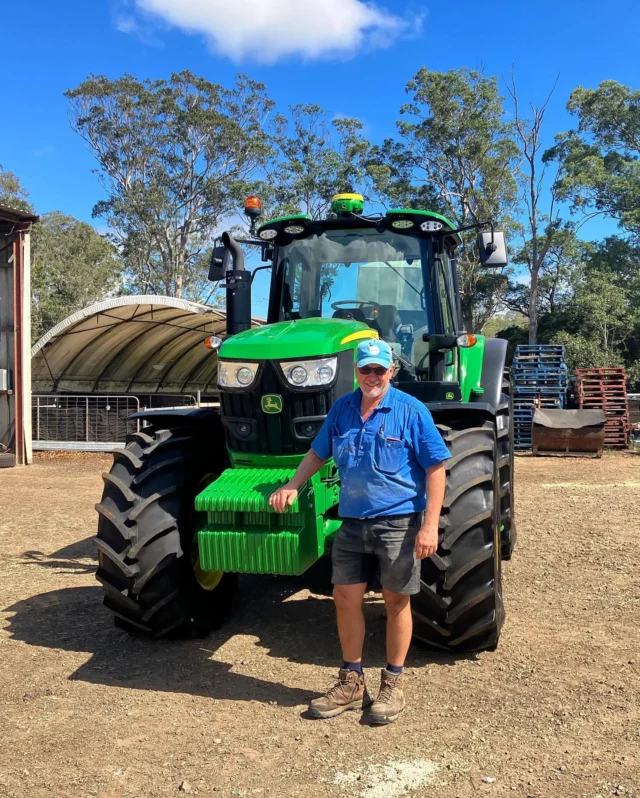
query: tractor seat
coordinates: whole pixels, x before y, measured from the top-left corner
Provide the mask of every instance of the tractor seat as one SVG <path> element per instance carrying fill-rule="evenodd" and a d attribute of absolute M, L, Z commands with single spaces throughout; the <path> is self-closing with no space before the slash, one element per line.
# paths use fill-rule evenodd
<path fill-rule="evenodd" d="M 338 319 L 348 319 L 368 323 L 364 313 L 361 308 L 351 308 L 347 309 L 339 308 L 333 313 L 333 318 Z"/>
<path fill-rule="evenodd" d="M 378 308 L 377 320 L 380 332 L 380 336 L 385 340 L 389 342 L 396 342 L 397 340 L 394 330 L 395 318 L 397 313 L 397 309 L 395 305 L 385 304 L 381 304 Z"/>

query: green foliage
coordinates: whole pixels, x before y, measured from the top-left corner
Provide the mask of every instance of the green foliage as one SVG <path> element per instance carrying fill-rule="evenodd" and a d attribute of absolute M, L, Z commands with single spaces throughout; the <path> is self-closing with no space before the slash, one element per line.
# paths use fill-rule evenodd
<path fill-rule="evenodd" d="M 465 68 L 436 73 L 423 66 L 405 88 L 412 99 L 400 109 L 405 118 L 398 123 L 398 139 L 388 140 L 373 150 L 368 171 L 385 202 L 398 206 L 427 208 L 443 213 L 459 227 L 490 220 L 506 228 L 512 223 L 510 214 L 517 201 L 517 186 L 514 177 L 518 155 L 511 128 L 504 120 L 503 99 L 499 92 L 496 78 L 485 77 L 481 72 Z M 475 234 L 464 236 L 464 246 L 459 261 L 460 283 L 464 319 L 468 329 L 480 329 L 495 311 L 507 281 L 505 275 L 482 273 L 475 245 Z"/>
<path fill-rule="evenodd" d="M 596 89 L 576 88 L 571 95 L 566 108 L 579 119 L 577 128 L 556 136 L 556 145 L 545 153 L 545 160 L 557 160 L 560 164 L 559 198 L 571 201 L 573 211 L 607 215 L 617 220 L 622 227 L 635 234 L 640 234 L 640 92 L 608 79 Z"/>
<path fill-rule="evenodd" d="M 197 299 L 208 289 L 205 273 L 195 267 L 223 220 L 235 215 L 242 198 L 271 150 L 263 124 L 274 104 L 267 97 L 263 85 L 240 75 L 231 90 L 185 71 L 173 74 L 169 80 L 139 80 L 128 74 L 114 81 L 104 76 L 92 76 L 77 88 L 66 92 L 71 108 L 72 125 L 88 145 L 98 163 L 98 172 L 108 198 L 96 204 L 93 215 L 106 218 L 124 259 L 128 289 L 140 293 L 152 293 Z"/>
<path fill-rule="evenodd" d="M 554 228 L 544 242 L 544 251 L 539 250 L 534 256 L 531 238 L 525 239 L 521 248 L 512 253 L 511 259 L 514 264 L 525 266 L 531 276 L 534 270 L 534 261 L 538 264 L 537 268 L 535 305 L 538 315 L 555 312 L 569 296 L 571 292 L 570 280 L 576 268 L 582 264 L 586 252 L 590 249 L 588 245 L 578 239 L 574 229 L 568 225 Z M 503 299 L 506 307 L 530 319 L 531 309 L 531 282 L 527 283 L 511 280 Z"/>
<path fill-rule="evenodd" d="M 52 212 L 42 216 L 40 222 L 33 227 L 31 256 L 32 262 L 32 338 L 34 342 L 67 316 L 108 296 L 115 296 L 121 289 L 121 262 L 114 247 L 90 225 L 59 212 Z"/>
<path fill-rule="evenodd" d="M 69 315 L 107 296 L 117 295 L 122 289 L 122 263 L 114 246 L 91 226 L 61 212 L 55 211 L 43 215 L 31 231 L 32 343 L 36 342 L 50 329 Z M 16 209 L 34 212 L 33 207 L 17 176 L 10 172 L 4 172 L 0 166 L 0 203 Z"/>
<path fill-rule="evenodd" d="M 640 250 L 621 238 L 608 238 L 602 243 L 584 245 L 582 261 L 571 273 L 569 290 L 555 309 L 546 311 L 540 318 L 540 341 L 552 343 L 565 344 L 567 362 L 570 368 L 620 366 L 631 368 L 640 361 L 640 278 L 636 264 L 640 261 Z"/>
<path fill-rule="evenodd" d="M 482 329 L 482 334 L 488 337 L 498 337 L 498 334 L 505 330 L 513 328 L 524 329 L 528 326 L 528 321 L 525 315 L 518 312 L 508 311 L 508 312 L 500 314 L 494 316 L 486 323 Z"/>
<path fill-rule="evenodd" d="M 17 210 L 33 212 L 33 207 L 28 199 L 29 195 L 27 191 L 21 184 L 18 177 L 14 173 L 4 170 L 0 163 L 0 204 L 4 205 Z"/>
<path fill-rule="evenodd" d="M 550 343 L 561 344 L 565 345 L 565 360 L 570 370 L 578 368 L 618 367 L 623 365 L 619 354 L 610 350 L 602 350 L 598 338 L 592 338 L 579 333 L 575 334 L 563 331 L 554 335 Z"/>
<path fill-rule="evenodd" d="M 496 337 L 508 341 L 507 358 L 507 364 L 511 364 L 515 355 L 516 347 L 519 345 L 528 343 L 528 323 L 526 326 L 514 325 L 504 328 L 497 332 Z"/>
<path fill-rule="evenodd" d="M 324 218 L 329 214 L 331 198 L 337 193 L 362 190 L 365 175 L 364 162 L 370 146 L 362 134 L 362 123 L 354 118 L 329 119 L 328 115 L 318 104 L 300 105 L 290 107 L 290 117 L 277 116 L 274 124 L 273 141 L 276 157 L 267 167 L 269 186 L 266 193 L 270 196 L 272 217 L 305 212 L 316 218 Z"/>

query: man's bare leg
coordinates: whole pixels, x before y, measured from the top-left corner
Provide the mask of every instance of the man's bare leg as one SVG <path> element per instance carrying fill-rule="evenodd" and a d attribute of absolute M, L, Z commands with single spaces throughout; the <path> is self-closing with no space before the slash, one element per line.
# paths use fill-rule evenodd
<path fill-rule="evenodd" d="M 386 638 L 387 658 L 388 664 L 403 668 L 410 644 L 412 633 L 412 620 L 409 595 L 394 593 L 383 588 L 382 592 L 386 607 L 387 613 Z"/>
<path fill-rule="evenodd" d="M 367 583 L 360 583 L 352 585 L 335 585 L 333 592 L 334 601 L 336 608 L 338 632 L 343 654 L 343 659 L 348 662 L 356 663 L 361 662 L 362 658 L 365 634 L 365 623 L 362 608 L 363 597 L 367 587 Z"/>

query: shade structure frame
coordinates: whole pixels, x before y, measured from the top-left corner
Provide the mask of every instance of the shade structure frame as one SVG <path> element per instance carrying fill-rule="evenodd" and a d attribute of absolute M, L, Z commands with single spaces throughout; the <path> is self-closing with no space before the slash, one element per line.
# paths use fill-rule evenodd
<path fill-rule="evenodd" d="M 215 390 L 217 369 L 217 352 L 204 348 L 204 340 L 213 334 L 223 338 L 226 334 L 226 314 L 224 310 L 172 297 L 146 295 L 110 298 L 74 313 L 47 332 L 31 349 L 34 393 L 127 394 L 172 394 L 204 392 L 207 388 Z M 251 323 L 257 327 L 264 321 L 254 317 Z"/>

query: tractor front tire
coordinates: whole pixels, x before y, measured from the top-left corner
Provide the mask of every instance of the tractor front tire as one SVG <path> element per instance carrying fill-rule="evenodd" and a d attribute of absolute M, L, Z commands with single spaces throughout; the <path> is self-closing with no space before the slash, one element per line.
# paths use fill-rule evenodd
<path fill-rule="evenodd" d="M 496 421 L 497 430 L 498 464 L 500 483 L 500 518 L 501 540 L 501 556 L 503 560 L 510 560 L 512 556 L 517 540 L 517 531 L 514 510 L 514 434 L 513 401 L 508 392 L 510 383 L 503 385 L 503 393 L 501 399 L 501 405 L 498 411 Z"/>
<path fill-rule="evenodd" d="M 200 519 L 193 508 L 195 496 L 224 468 L 223 462 L 213 469 L 211 463 L 224 449 L 215 431 L 180 424 L 166 429 L 147 428 L 128 437 L 125 448 L 114 450 L 114 461 L 110 472 L 103 475 L 104 490 L 101 502 L 96 507 L 99 515 L 98 532 L 94 542 L 98 551 L 98 566 L 96 577 L 104 589 L 104 604 L 112 612 L 116 625 L 133 635 L 158 638 L 205 636 L 220 625 L 229 612 L 237 581 L 237 574 L 212 574 L 200 571 L 195 536 Z"/>
<path fill-rule="evenodd" d="M 437 425 L 452 457 L 445 463 L 447 470 L 447 487 L 440 523 L 438 552 L 421 562 L 421 592 L 412 597 L 415 638 L 435 648 L 458 652 L 495 649 L 504 619 L 502 591 L 499 522 L 500 518 L 498 455 L 495 424 L 487 421 L 480 426 L 468 428 Z"/>

